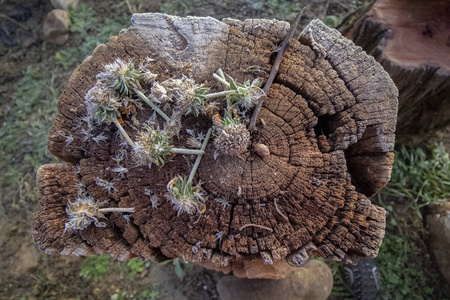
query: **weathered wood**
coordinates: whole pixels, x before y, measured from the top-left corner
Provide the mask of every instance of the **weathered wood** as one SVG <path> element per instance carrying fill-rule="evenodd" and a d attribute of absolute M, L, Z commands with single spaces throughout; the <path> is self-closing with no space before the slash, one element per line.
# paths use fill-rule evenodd
<path fill-rule="evenodd" d="M 442 128 L 450 123 L 450 2 L 437 0 L 427 1 L 415 0 L 411 1 L 401 0 L 379 0 L 364 14 L 360 16 L 353 16 L 344 21 L 338 29 L 347 37 L 351 39 L 379 62 L 390 75 L 400 92 L 399 99 L 399 109 L 397 129 L 397 135 L 405 142 L 411 141 L 411 136 L 424 137 L 431 131 Z"/>
<path fill-rule="evenodd" d="M 265 80 L 271 68 L 273 46 L 281 42 L 290 26 L 284 22 L 261 20 L 241 21 L 226 19 L 221 22 L 211 18 L 181 18 L 158 14 L 133 15 L 133 26 L 110 39 L 108 44 L 98 46 L 92 55 L 77 69 L 59 100 L 59 113 L 50 133 L 49 150 L 68 164 L 42 166 L 38 172 L 40 210 L 35 217 L 34 238 L 39 248 L 51 253 L 82 255 L 106 253 L 117 259 L 139 258 L 161 260 L 180 257 L 193 262 L 203 262 L 219 267 L 248 260 L 261 259 L 268 264 L 285 259 L 292 264 L 302 265 L 311 253 L 328 259 L 339 260 L 376 256 L 384 234 L 385 214 L 383 209 L 372 204 L 366 197 L 379 191 L 389 180 L 392 161 L 397 105 L 397 90 L 380 65 L 336 31 L 327 27 L 317 20 L 306 27 L 299 40 L 292 40 L 261 111 L 248 149 L 241 157 L 221 155 L 214 159 L 214 143 L 208 143 L 196 176 L 208 194 L 205 211 L 199 215 L 177 214 L 165 196 L 167 183 L 177 174 L 188 174 L 193 161 L 189 156 L 177 155 L 161 169 L 136 166 L 130 155 L 119 163 L 128 172 L 118 177 L 116 155 L 121 146 L 113 127 L 105 125 L 92 134 L 97 135 L 103 132 L 107 139 L 99 143 L 83 134 L 84 96 L 93 85 L 97 74 L 117 57 L 138 59 L 149 56 L 154 59 L 152 71 L 163 79 L 179 73 L 182 66 L 193 62 L 192 74 L 197 82 L 205 82 L 215 92 L 220 86 L 211 76 L 219 67 L 241 82 L 259 77 Z M 92 226 L 79 232 L 64 232 L 66 203 L 76 198 L 75 184 L 83 184 L 91 197 L 108 202 L 110 207 L 134 207 L 136 212 L 127 220 L 118 214 L 110 214 L 106 228 Z M 209 117 L 182 117 L 183 128 L 206 131 L 210 126 Z M 109 191 L 96 184 L 98 178 L 114 182 L 114 188 Z M 152 113 L 148 107 L 136 114 L 141 125 Z M 176 147 L 183 146 L 189 135 L 183 130 L 174 142 Z M 160 205 L 153 208 L 147 189 L 160 198 Z M 125 122 L 127 133 L 134 139 L 136 128 Z M 230 205 L 223 205 L 224 198 Z"/>

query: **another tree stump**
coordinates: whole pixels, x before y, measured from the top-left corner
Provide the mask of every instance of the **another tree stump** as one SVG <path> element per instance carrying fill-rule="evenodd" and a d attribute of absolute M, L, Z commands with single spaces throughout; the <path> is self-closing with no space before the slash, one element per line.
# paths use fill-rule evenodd
<path fill-rule="evenodd" d="M 338 29 L 347 37 L 351 39 L 379 62 L 390 75 L 399 90 L 399 108 L 397 134 L 404 140 L 414 135 L 423 137 L 430 131 L 439 129 L 450 124 L 450 2 L 437 0 L 427 1 L 415 0 L 411 1 L 401 0 L 377 0 L 371 9 L 361 16 L 352 16 L 343 22 Z"/>
<path fill-rule="evenodd" d="M 133 26 L 96 48 L 93 54 L 80 65 L 71 78 L 58 103 L 59 113 L 51 131 L 48 146 L 49 150 L 67 163 L 42 166 L 38 172 L 39 202 L 41 206 L 35 217 L 34 236 L 36 245 L 47 253 L 71 255 L 108 254 L 119 261 L 137 257 L 161 261 L 176 258 L 222 267 L 249 260 L 262 259 L 266 265 L 285 259 L 291 264 L 301 267 L 311 254 L 333 260 L 350 260 L 360 257 L 375 257 L 384 235 L 386 211 L 370 203 L 367 197 L 376 193 L 388 182 L 392 165 L 397 106 L 397 90 L 387 74 L 375 60 L 336 31 L 315 20 L 303 30 L 300 40 L 292 40 L 275 81 L 264 104 L 248 150 L 240 157 L 222 155 L 214 159 L 214 143 L 208 145 L 195 178 L 208 193 L 205 211 L 200 215 L 177 214 L 165 197 L 167 182 L 177 174 L 188 174 L 192 158 L 178 154 L 161 169 L 136 166 L 130 157 L 119 164 L 128 171 L 119 177 L 115 157 L 121 145 L 112 127 L 103 125 L 104 141 L 96 141 L 83 134 L 84 125 L 80 120 L 86 113 L 83 97 L 95 82 L 96 75 L 117 58 L 153 58 L 154 72 L 165 79 L 178 73 L 183 65 L 194 62 L 192 74 L 197 82 L 205 82 L 214 91 L 220 86 L 211 76 L 219 67 L 241 82 L 258 78 L 267 79 L 274 54 L 271 50 L 282 41 L 290 25 L 284 22 L 263 20 L 240 21 L 225 18 L 222 22 L 211 18 L 182 18 L 158 14 L 137 14 L 132 17 Z M 78 184 L 84 185 L 89 195 L 100 201 L 108 201 L 110 207 L 134 207 L 136 212 L 127 220 L 117 213 L 110 213 L 106 228 L 92 226 L 78 232 L 65 232 L 66 204 L 76 198 Z M 182 118 L 184 128 L 206 130 L 212 121 L 206 116 Z M 162 201 L 157 208 L 153 208 L 146 190 L 150 188 Z M 148 107 L 136 114 L 139 122 L 144 123 L 153 112 Z M 108 191 L 95 183 L 98 178 L 114 183 L 114 188 Z M 189 136 L 183 129 L 174 146 L 182 146 Z M 132 139 L 136 133 L 131 123 L 124 124 Z"/>

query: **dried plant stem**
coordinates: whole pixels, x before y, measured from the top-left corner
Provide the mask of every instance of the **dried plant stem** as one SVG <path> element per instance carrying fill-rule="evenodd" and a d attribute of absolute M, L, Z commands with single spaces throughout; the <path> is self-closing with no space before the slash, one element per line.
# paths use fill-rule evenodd
<path fill-rule="evenodd" d="M 282 213 L 279 209 L 277 203 L 277 198 L 274 198 L 274 205 L 276 210 L 284 219 L 289 220 L 287 216 Z"/>
<path fill-rule="evenodd" d="M 171 147 L 170 152 L 181 154 L 186 154 L 201 155 L 205 152 L 204 151 L 196 149 L 192 149 L 176 148 L 172 148 Z"/>
<path fill-rule="evenodd" d="M 214 79 L 215 79 L 224 85 L 229 88 L 230 86 L 229 82 L 227 82 L 224 76 L 223 76 L 222 77 L 216 74 L 213 74 Z M 221 70 L 222 69 L 219 69 L 221 74 L 222 75 L 223 75 L 223 73 Z"/>
<path fill-rule="evenodd" d="M 209 99 L 212 98 L 220 97 L 225 96 L 229 94 L 235 93 L 235 91 L 233 90 L 229 90 L 225 91 L 219 92 L 207 94 L 204 96 Z"/>
<path fill-rule="evenodd" d="M 199 165 L 202 157 L 205 150 L 208 142 L 210 138 L 212 131 L 212 129 L 210 128 L 207 133 L 205 139 L 203 143 L 200 151 L 202 151 L 203 153 L 197 156 L 196 160 L 192 169 L 189 176 L 187 183 L 190 184 L 192 183 L 194 176 Z"/>
<path fill-rule="evenodd" d="M 119 130 L 123 137 L 125 138 L 132 148 L 135 148 L 135 144 L 131 139 L 119 122 L 118 119 L 114 119 L 114 123 Z"/>
<path fill-rule="evenodd" d="M 246 224 L 242 226 L 239 229 L 239 231 L 241 231 L 246 228 L 249 227 L 256 227 L 261 228 L 267 230 L 271 232 L 273 232 L 273 229 L 270 228 L 262 225 L 252 224 Z"/>
<path fill-rule="evenodd" d="M 144 95 L 140 90 L 136 88 L 132 88 L 135 93 L 145 102 L 155 111 L 168 122 L 170 122 L 170 118 L 159 108 Z"/>
<path fill-rule="evenodd" d="M 131 213 L 135 212 L 135 208 L 100 208 L 98 211 L 102 213 L 115 212 Z"/>
<path fill-rule="evenodd" d="M 287 34 L 277 55 L 274 64 L 273 63 L 269 77 L 264 86 L 263 90 L 265 95 L 267 95 L 270 88 L 277 74 L 282 60 L 284 56 L 288 46 L 293 36 L 295 28 L 297 27 L 305 9 L 304 7 L 297 15 Z M 251 131 L 255 128 L 258 115 L 262 107 L 265 97 L 263 95 L 260 99 L 258 104 L 254 111 L 250 121 L 248 129 Z"/>

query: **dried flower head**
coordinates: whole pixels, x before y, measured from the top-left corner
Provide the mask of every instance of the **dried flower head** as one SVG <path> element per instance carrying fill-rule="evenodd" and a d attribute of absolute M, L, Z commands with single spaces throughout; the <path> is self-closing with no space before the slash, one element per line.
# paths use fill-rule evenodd
<path fill-rule="evenodd" d="M 131 96 L 133 88 L 139 88 L 140 86 L 139 81 L 144 78 L 145 69 L 140 69 L 135 67 L 134 61 L 132 59 L 125 61 L 117 57 L 113 63 L 105 65 L 105 71 L 98 74 L 97 78 L 106 84 L 107 86 L 115 89 L 124 95 Z"/>
<path fill-rule="evenodd" d="M 214 142 L 216 148 L 216 152 L 215 156 L 222 154 L 227 155 L 233 155 L 238 156 L 246 151 L 250 143 L 250 133 L 245 125 L 240 124 L 240 119 L 232 116 L 231 112 L 229 110 L 225 110 L 225 115 L 222 121 L 222 128 L 220 128 L 220 133 Z"/>
<path fill-rule="evenodd" d="M 255 105 L 258 103 L 258 99 L 266 93 L 260 88 L 261 84 L 260 80 L 257 78 L 251 82 L 247 81 L 243 84 L 238 83 L 231 77 L 229 77 L 230 90 L 234 90 L 236 93 L 231 93 L 226 96 L 227 102 L 228 107 L 232 106 L 236 108 L 240 112 L 245 113 Z"/>
<path fill-rule="evenodd" d="M 175 100 L 177 106 L 176 109 L 182 114 L 187 115 L 192 113 L 197 117 L 204 108 L 206 99 L 207 99 L 206 95 L 209 90 L 210 89 L 197 84 L 194 80 L 183 75 L 181 79 L 170 79 L 165 81 L 161 83 L 170 93 L 171 97 Z"/>
<path fill-rule="evenodd" d="M 238 156 L 246 151 L 250 143 L 250 134 L 248 130 L 245 125 L 232 123 L 223 128 L 219 136 L 215 139 L 214 144 L 219 155 L 220 154 L 229 155 L 233 155 Z"/>
<path fill-rule="evenodd" d="M 67 231 L 82 230 L 88 227 L 92 222 L 97 227 L 104 227 L 107 225 L 103 222 L 99 222 L 99 218 L 107 219 L 106 218 L 103 213 L 99 211 L 100 207 L 103 203 L 98 202 L 93 198 L 89 196 L 84 197 L 78 197 L 73 203 L 69 201 L 67 203 L 66 211 L 70 219 L 65 223 L 65 230 Z"/>
<path fill-rule="evenodd" d="M 114 212 L 122 212 L 131 213 L 135 211 L 134 208 L 102 208 L 100 207 L 107 203 L 97 201 L 93 198 L 89 196 L 82 196 L 84 197 L 79 197 L 73 202 L 68 201 L 66 209 L 69 219 L 65 224 L 65 231 L 74 232 L 72 231 L 85 229 L 93 223 L 97 227 L 105 227 L 106 223 L 98 221 L 98 218 L 107 219 L 103 213 Z"/>
<path fill-rule="evenodd" d="M 170 137 L 165 131 L 161 131 L 158 127 L 154 128 L 154 127 L 144 123 L 144 130 L 138 132 L 134 150 L 134 158 L 138 164 L 151 166 L 152 162 L 158 166 L 163 165 L 169 158 L 172 154 L 171 150 L 173 145 L 170 145 Z"/>
<path fill-rule="evenodd" d="M 167 197 L 171 202 L 173 206 L 174 210 L 177 210 L 177 216 L 184 212 L 188 214 L 203 213 L 205 209 L 205 193 L 200 184 L 194 186 L 190 183 L 186 177 L 177 176 L 168 183 L 167 187 L 168 193 L 169 193 Z"/>

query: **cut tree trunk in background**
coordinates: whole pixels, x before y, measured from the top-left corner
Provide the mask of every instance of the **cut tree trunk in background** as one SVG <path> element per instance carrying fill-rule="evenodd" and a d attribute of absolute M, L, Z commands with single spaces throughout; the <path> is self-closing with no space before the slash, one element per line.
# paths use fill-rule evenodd
<path fill-rule="evenodd" d="M 357 14 L 349 17 L 338 28 L 345 36 L 351 39 L 379 62 L 390 75 L 399 90 L 399 111 L 397 129 L 397 137 L 404 141 L 408 136 L 415 135 L 423 137 L 429 132 L 443 127 L 450 124 L 450 1 L 434 0 L 427 1 L 419 0 L 378 0 L 368 12 L 362 15 Z"/>
<path fill-rule="evenodd" d="M 38 172 L 38 181 L 40 209 L 35 216 L 34 239 L 38 247 L 47 252 L 73 255 L 108 254 L 115 259 L 126 260 L 135 257 L 158 260 L 180 258 L 227 271 L 232 269 L 244 276 L 258 272 L 265 278 L 269 268 L 258 268 L 244 261 L 257 260 L 269 264 L 282 260 L 297 266 L 303 265 L 311 254 L 333 260 L 346 260 L 376 256 L 384 234 L 385 224 L 385 211 L 371 203 L 367 197 L 379 191 L 389 180 L 392 164 L 397 107 L 397 90 L 387 74 L 375 60 L 337 32 L 316 19 L 306 27 L 298 40 L 292 40 L 262 109 L 248 150 L 240 157 L 222 155 L 214 159 L 214 143 L 208 143 L 194 181 L 201 182 L 208 195 L 205 211 L 199 215 L 177 214 L 165 196 L 167 183 L 177 174 L 189 174 L 191 157 L 177 155 L 160 169 L 136 166 L 131 153 L 119 165 L 128 171 L 120 177 L 114 170 L 118 165 L 116 154 L 121 147 L 113 127 L 104 125 L 93 134 L 93 138 L 102 132 L 107 139 L 98 143 L 86 134 L 87 125 L 80 120 L 86 113 L 84 96 L 96 81 L 96 75 L 117 58 L 138 60 L 147 56 L 154 59 L 152 66 L 160 81 L 179 73 L 182 66 L 192 62 L 192 76 L 198 82 L 205 82 L 214 93 L 220 86 L 211 76 L 219 67 L 240 82 L 257 78 L 267 79 L 274 56 L 272 49 L 282 41 L 290 25 L 284 22 L 263 20 L 242 21 L 227 19 L 221 22 L 212 18 L 182 18 L 158 14 L 137 14 L 133 16 L 133 26 L 94 51 L 73 74 L 58 103 L 59 113 L 51 130 L 48 149 L 67 163 L 42 166 Z M 76 184 L 85 186 L 90 197 L 107 202 L 109 207 L 134 207 L 136 211 L 128 220 L 116 213 L 110 213 L 106 228 L 91 226 L 81 231 L 65 232 L 66 204 L 77 197 Z M 209 116 L 182 117 L 183 128 L 205 132 L 212 125 Z M 154 113 L 146 107 L 135 114 L 141 125 Z M 137 130 L 124 115 L 126 131 L 134 140 Z M 260 157 L 253 147 L 262 143 L 268 148 L 267 157 Z M 96 184 L 98 178 L 114 183 L 114 188 L 108 191 Z M 176 147 L 182 146 L 189 137 L 184 129 L 174 143 Z M 162 201 L 156 209 L 151 205 L 148 189 Z"/>

